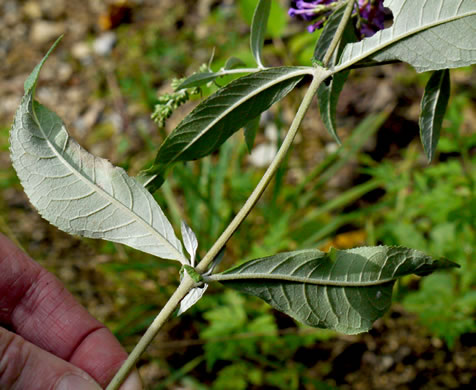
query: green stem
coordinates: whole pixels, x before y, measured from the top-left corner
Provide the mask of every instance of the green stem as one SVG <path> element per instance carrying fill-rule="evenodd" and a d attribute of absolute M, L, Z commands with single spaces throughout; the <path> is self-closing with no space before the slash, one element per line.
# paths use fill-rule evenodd
<path fill-rule="evenodd" d="M 106 390 L 117 390 L 127 377 L 134 367 L 142 354 L 155 337 L 164 324 L 173 313 L 180 302 L 194 286 L 195 282 L 185 273 L 183 279 L 178 287 L 162 309 L 129 355 L 128 357 L 107 387 Z"/>
<path fill-rule="evenodd" d="M 323 59 L 323 63 L 326 68 L 329 63 L 333 54 L 340 42 L 345 28 L 352 13 L 353 8 L 354 4 L 354 0 L 348 0 L 347 7 L 344 12 L 344 14 L 340 22 L 336 32 L 329 46 Z"/>
<path fill-rule="evenodd" d="M 321 68 L 316 68 L 314 73 L 312 82 L 303 99 L 289 130 L 281 146 L 273 160 L 260 181 L 254 190 L 238 213 L 201 261 L 196 268 L 197 272 L 201 273 L 205 272 L 210 264 L 243 221 L 257 202 L 276 172 L 279 166 L 284 159 L 292 143 L 302 121 L 311 104 L 313 98 L 321 82 L 332 73 Z"/>
<path fill-rule="evenodd" d="M 208 252 L 200 262 L 196 269 L 199 274 L 205 273 L 211 263 L 246 217 L 257 202 L 285 157 L 290 147 L 306 113 L 310 106 L 320 84 L 324 80 L 332 73 L 322 68 L 316 68 L 312 70 L 313 79 L 304 97 L 287 134 L 279 150 L 260 181 L 242 208 L 228 226 Z M 131 371 L 146 348 L 150 344 L 164 324 L 173 313 L 181 301 L 196 284 L 185 272 L 185 276 L 179 286 L 142 337 L 120 369 L 106 389 L 107 390 L 117 390 Z"/>

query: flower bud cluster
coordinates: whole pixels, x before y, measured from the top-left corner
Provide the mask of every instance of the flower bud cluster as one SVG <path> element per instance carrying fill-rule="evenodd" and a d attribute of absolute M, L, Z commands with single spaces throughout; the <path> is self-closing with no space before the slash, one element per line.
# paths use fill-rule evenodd
<path fill-rule="evenodd" d="M 200 94 L 200 88 L 197 87 L 187 88 L 176 90 L 185 80 L 185 78 L 180 79 L 174 78 L 171 83 L 174 92 L 170 93 L 166 93 L 158 97 L 157 102 L 151 115 L 151 119 L 160 127 L 165 127 L 166 120 L 172 115 L 174 111 L 189 100 L 191 95 Z M 209 71 L 207 64 L 202 64 L 198 72 L 201 73 Z"/>
<path fill-rule="evenodd" d="M 181 90 L 168 93 L 164 94 L 158 97 L 158 101 L 154 108 L 151 118 L 160 127 L 164 127 L 166 121 L 173 113 L 176 109 L 189 100 L 190 95 L 186 88 Z M 177 79 L 173 79 L 171 83 L 177 85 L 183 80 Z"/>

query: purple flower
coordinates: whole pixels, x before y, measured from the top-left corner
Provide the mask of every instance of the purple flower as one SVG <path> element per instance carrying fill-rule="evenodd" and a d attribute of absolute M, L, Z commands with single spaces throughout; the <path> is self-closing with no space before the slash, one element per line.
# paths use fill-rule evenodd
<path fill-rule="evenodd" d="M 322 28 L 323 24 L 324 24 L 324 20 L 321 20 L 317 22 L 308 26 L 307 29 L 310 33 L 311 33 L 318 29 Z"/>
<path fill-rule="evenodd" d="M 361 20 L 360 31 L 362 35 L 367 37 L 374 35 L 378 31 L 384 28 L 385 10 L 382 0 L 358 0 L 358 10 Z"/>
<path fill-rule="evenodd" d="M 371 36 L 384 27 L 385 9 L 383 5 L 383 0 L 358 0 L 353 12 L 356 28 L 360 34 L 361 38 Z M 338 4 L 337 0 L 313 0 L 309 1 L 301 0 L 293 1 L 294 7 L 290 7 L 288 14 L 293 17 L 297 16 L 307 21 L 314 21 L 314 23 L 308 26 L 308 31 L 311 32 L 320 29 Z"/>
<path fill-rule="evenodd" d="M 334 3 L 335 0 L 316 0 L 310 1 L 298 0 L 294 2 L 295 4 L 295 8 L 291 7 L 288 12 L 289 15 L 293 17 L 295 16 L 299 16 L 305 20 L 310 21 L 314 19 L 324 12 L 325 12 L 325 6 L 331 3 Z"/>

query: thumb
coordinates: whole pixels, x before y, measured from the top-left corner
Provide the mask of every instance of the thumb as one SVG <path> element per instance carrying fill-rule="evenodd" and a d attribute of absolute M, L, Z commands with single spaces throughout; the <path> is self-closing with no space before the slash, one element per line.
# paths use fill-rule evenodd
<path fill-rule="evenodd" d="M 43 389 L 66 390 L 100 390 L 101 388 L 88 374 L 78 368 L 46 351 L 43 350 L 25 340 L 20 336 L 1 328 L 0 329 L 0 390 L 20 389 L 39 390 Z"/>

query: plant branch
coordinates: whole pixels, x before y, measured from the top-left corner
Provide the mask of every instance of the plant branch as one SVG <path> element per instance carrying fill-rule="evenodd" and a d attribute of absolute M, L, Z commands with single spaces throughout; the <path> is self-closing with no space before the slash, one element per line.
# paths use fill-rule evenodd
<path fill-rule="evenodd" d="M 155 337 L 164 324 L 173 313 L 180 302 L 194 286 L 195 282 L 189 277 L 187 273 L 184 273 L 184 276 L 180 284 L 139 341 L 105 390 L 117 390 L 121 385 L 135 366 L 140 357 L 145 350 Z"/>
<path fill-rule="evenodd" d="M 344 12 L 344 14 L 340 22 L 336 32 L 327 50 L 323 59 L 323 63 L 326 68 L 331 59 L 334 52 L 338 46 L 340 41 L 341 41 L 342 35 L 350 17 L 351 17 L 352 11 L 354 4 L 354 0 L 348 0 L 347 7 Z"/>
<path fill-rule="evenodd" d="M 198 273 L 204 273 L 210 264 L 243 221 L 257 202 L 271 180 L 276 171 L 286 155 L 291 145 L 303 119 L 321 82 L 332 73 L 322 68 L 316 68 L 313 74 L 313 79 L 303 99 L 289 130 L 281 146 L 273 160 L 260 181 L 252 193 L 238 213 L 201 261 L 196 268 Z"/>
<path fill-rule="evenodd" d="M 271 180 L 276 171 L 286 155 L 290 147 L 306 113 L 310 106 L 320 84 L 324 80 L 332 73 L 320 67 L 312 70 L 313 79 L 304 97 L 287 134 L 279 150 L 260 181 L 242 208 L 201 261 L 195 270 L 201 274 L 205 272 L 209 266 L 232 235 L 240 225 L 255 205 Z M 195 283 L 186 272 L 184 277 L 178 288 L 173 294 L 150 326 L 140 340 L 106 389 L 107 390 L 117 390 L 131 371 L 146 348 L 150 344 L 164 324 L 173 313 L 182 300 L 195 285 Z"/>

